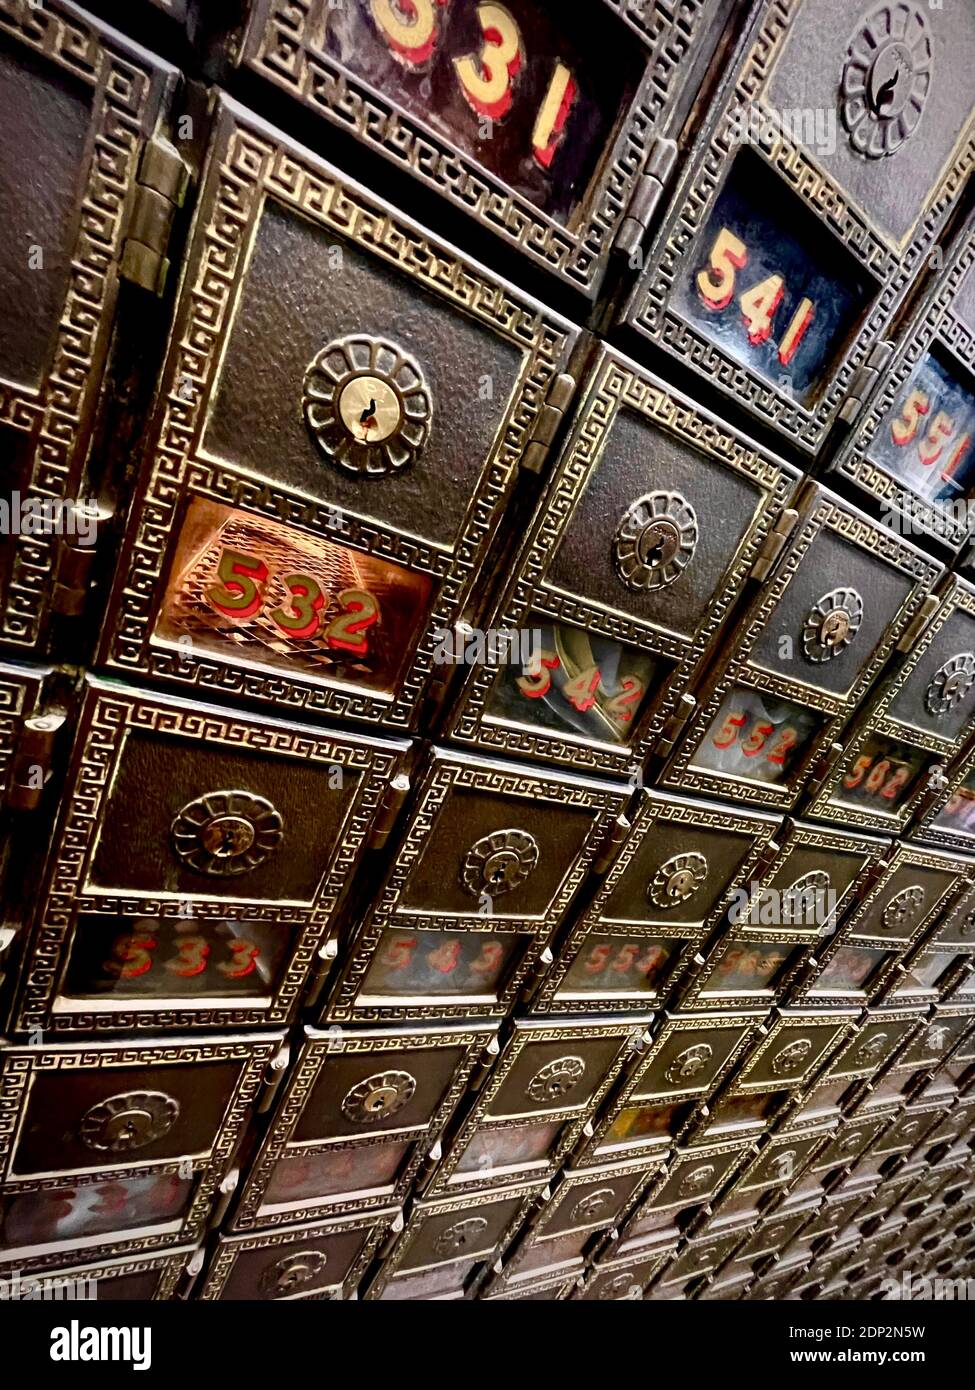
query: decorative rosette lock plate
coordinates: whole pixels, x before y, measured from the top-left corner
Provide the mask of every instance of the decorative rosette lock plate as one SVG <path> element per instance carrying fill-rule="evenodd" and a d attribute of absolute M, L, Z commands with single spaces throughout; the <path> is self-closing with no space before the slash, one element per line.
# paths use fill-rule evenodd
<path fill-rule="evenodd" d="M 382 476 L 403 471 L 415 461 L 429 438 L 432 413 L 432 398 L 420 368 L 413 358 L 389 341 L 358 334 L 333 341 L 318 353 L 304 374 L 303 405 L 306 422 L 318 448 L 328 461 L 345 472 L 360 476 Z"/>

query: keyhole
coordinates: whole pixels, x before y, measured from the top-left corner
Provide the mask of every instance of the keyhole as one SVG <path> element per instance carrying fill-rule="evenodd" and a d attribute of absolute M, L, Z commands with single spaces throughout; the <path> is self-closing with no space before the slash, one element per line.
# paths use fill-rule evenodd
<path fill-rule="evenodd" d="M 878 93 L 878 107 L 881 111 L 892 102 L 897 86 L 900 75 L 900 67 L 895 67 L 894 71 L 887 81 L 883 83 Z"/>

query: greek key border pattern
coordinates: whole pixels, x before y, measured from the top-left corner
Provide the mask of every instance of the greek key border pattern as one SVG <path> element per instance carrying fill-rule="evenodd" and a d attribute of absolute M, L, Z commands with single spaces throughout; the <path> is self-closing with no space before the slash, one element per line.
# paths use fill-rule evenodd
<path fill-rule="evenodd" d="M 127 574 L 119 573 L 113 602 L 120 606 L 109 648 L 110 664 L 232 694 L 369 722 L 408 727 L 431 673 L 436 630 L 449 627 L 475 577 L 477 562 L 488 543 L 549 386 L 575 338 L 576 331 L 433 241 L 334 173 L 296 151 L 284 137 L 250 128 L 244 111 L 225 101 L 203 192 L 187 282 L 165 380 L 164 406 L 151 476 L 137 500 L 135 514 L 140 515 Z M 353 543 L 413 569 L 424 569 L 441 577 L 434 608 L 409 669 L 392 700 L 321 685 L 287 672 L 237 670 L 231 657 L 178 655 L 151 646 L 150 623 L 170 535 L 182 498 L 197 488 L 219 499 L 315 530 L 326 508 L 275 485 L 268 491 L 201 453 L 209 395 L 218 378 L 218 360 L 235 312 L 234 291 L 242 278 L 248 245 L 257 234 L 263 197 L 268 196 L 357 245 L 467 313 L 525 352 L 522 372 L 451 553 L 363 521 L 348 536 Z"/>
<path fill-rule="evenodd" d="M 769 532 L 775 512 L 784 505 L 795 485 L 789 473 L 726 425 L 671 391 L 605 347 L 556 473 L 540 501 L 513 576 L 490 622 L 501 629 L 519 628 L 531 610 L 672 660 L 675 665 L 627 746 L 617 749 L 540 730 L 512 728 L 487 716 L 486 706 L 500 672 L 482 666 L 469 675 L 462 702 L 452 721 L 449 736 L 516 756 L 541 757 L 576 766 L 590 766 L 621 775 L 645 761 L 683 690 L 687 688 L 711 640 L 721 628 Z M 591 476 L 599 466 L 617 413 L 626 408 L 754 484 L 764 497 L 734 561 L 709 601 L 697 632 L 690 638 L 679 637 L 652 623 L 556 589 L 545 576 Z"/>
<path fill-rule="evenodd" d="M 286 1090 L 277 1107 L 274 1120 L 253 1162 L 232 1228 L 236 1231 L 300 1222 L 324 1215 L 325 1200 L 285 1212 L 261 1214 L 259 1210 L 277 1162 L 288 1152 L 292 1136 L 317 1081 L 332 1055 L 346 1055 L 351 1051 L 381 1056 L 434 1048 L 465 1048 L 465 1053 L 440 1100 L 420 1128 L 422 1132 L 413 1139 L 413 1151 L 396 1177 L 393 1195 L 385 1194 L 375 1203 L 387 1205 L 404 1197 L 423 1161 L 425 1144 L 435 1142 L 466 1090 L 469 1078 L 493 1032 L 489 1027 L 458 1032 L 439 1033 L 434 1030 L 382 1037 L 342 1040 L 339 1047 L 330 1039 L 308 1039 L 297 1064 L 292 1068 Z M 379 1143 L 406 1137 L 387 1130 L 369 1136 L 351 1135 L 342 1138 L 355 1142 L 329 1145 L 329 1150 L 340 1147 L 361 1147 L 364 1137 Z M 329 1215 L 338 1215 L 365 1208 L 361 1198 L 342 1203 L 328 1202 Z"/>
<path fill-rule="evenodd" d="M 325 52 L 314 37 L 320 21 L 312 0 L 272 0 L 256 17 L 243 43 L 243 62 L 308 107 L 351 132 L 552 271 L 590 294 L 594 292 L 633 188 L 642 169 L 655 132 L 678 91 L 684 62 L 711 7 L 708 0 L 685 0 L 678 15 L 650 0 L 607 0 L 607 4 L 647 46 L 647 68 L 613 144 L 611 155 L 583 204 L 579 230 L 571 233 L 400 107 L 369 89 Z"/>
<path fill-rule="evenodd" d="M 72 787 L 67 794 L 28 969 L 21 991 L 16 1022 L 18 1032 L 42 1025 L 57 1033 L 85 1030 L 104 1034 L 134 1027 L 188 1026 L 192 1028 L 253 1022 L 270 1023 L 290 1018 L 315 959 L 315 954 L 363 849 L 367 834 L 399 757 L 397 750 L 357 744 L 315 730 L 275 726 L 235 713 L 169 705 L 145 694 L 110 694 L 93 688 L 84 717 L 80 758 Z M 345 813 L 343 828 L 312 903 L 302 907 L 216 902 L 199 905 L 205 918 L 239 920 L 252 917 L 301 927 L 272 1003 L 264 1010 L 240 1010 L 232 1003 L 204 1011 L 176 1005 L 165 1014 L 136 1005 L 122 1014 L 79 1008 L 69 1014 L 48 1015 L 58 975 L 79 912 L 106 910 L 144 915 L 159 904 L 159 895 L 122 892 L 116 896 L 86 892 L 83 885 L 109 785 L 124 749 L 124 736 L 130 729 L 182 737 L 351 769 L 362 775 Z M 168 916 L 179 906 L 170 902 Z"/>
<path fill-rule="evenodd" d="M 908 327 L 894 363 L 880 378 L 858 430 L 832 466 L 882 502 L 887 502 L 912 521 L 957 550 L 965 543 L 972 529 L 953 522 L 938 508 L 922 500 L 895 478 L 867 457 L 867 450 L 899 394 L 935 341 L 942 343 L 964 366 L 975 370 L 975 336 L 952 312 L 952 304 L 966 273 L 975 261 L 975 233 L 970 232 L 953 258 L 951 266 Z"/>
<path fill-rule="evenodd" d="M 423 789 L 386 879 L 355 940 L 354 949 L 326 1010 L 326 1019 L 339 1022 L 353 1018 L 365 1022 L 463 1017 L 493 1017 L 502 1012 L 526 979 L 548 939 L 565 916 L 607 834 L 610 819 L 622 812 L 629 795 L 625 787 L 577 785 L 552 773 L 520 771 L 489 765 L 437 760 L 428 771 Z M 404 893 L 453 791 L 462 788 L 555 806 L 580 807 L 593 811 L 592 822 L 582 847 L 541 917 L 478 915 L 473 909 L 468 916 L 428 914 L 400 906 Z M 506 931 L 529 934 L 533 939 L 497 1000 L 459 1005 L 431 1002 L 418 1006 L 391 1004 L 359 1005 L 355 1002 L 384 931 L 400 927 L 421 930 Z"/>
<path fill-rule="evenodd" d="M 826 173 L 769 120 L 759 122 L 758 154 L 829 227 L 881 285 L 855 341 L 831 374 L 817 404 L 811 410 L 784 399 L 770 383 L 729 356 L 667 306 L 682 259 L 701 230 L 732 158 L 737 117 L 750 106 L 768 114 L 761 95 L 774 67 L 800 0 L 771 0 L 752 49 L 743 62 L 684 199 L 669 219 L 634 303 L 631 323 L 737 399 L 772 427 L 793 437 L 810 453 L 819 446 L 871 343 L 880 336 L 975 163 L 975 144 L 970 137 L 932 195 L 909 246 L 903 251 L 887 241 Z"/>
<path fill-rule="evenodd" d="M 355 1257 L 340 1286 L 331 1285 L 310 1295 L 306 1301 L 326 1301 L 336 1297 L 335 1289 L 340 1287 L 342 1298 L 354 1291 L 372 1260 L 373 1255 L 399 1212 L 398 1208 L 358 1216 L 320 1222 L 316 1225 L 293 1228 L 278 1232 L 268 1232 L 247 1236 L 232 1236 L 223 1238 L 214 1253 L 202 1285 L 195 1296 L 204 1302 L 218 1300 L 229 1279 L 240 1253 L 274 1248 L 292 1243 L 360 1230 L 367 1232 L 363 1245 Z"/>
<path fill-rule="evenodd" d="M 78 232 L 70 264 L 69 285 L 41 391 L 4 390 L 6 422 L 37 431 L 27 496 L 64 498 L 81 454 L 82 424 L 99 388 L 96 367 L 104 347 L 112 312 L 125 213 L 134 184 L 142 137 L 160 97 L 159 79 L 164 69 L 142 66 L 127 51 L 114 51 L 108 33 L 96 23 L 65 12 L 52 0 L 37 8 L 21 0 L 0 0 L 0 29 L 95 89 L 90 127 L 91 157 L 79 208 Z M 0 622 L 4 640 L 20 647 L 36 644 L 53 560 L 53 538 L 47 534 L 17 537 L 5 607 Z"/>

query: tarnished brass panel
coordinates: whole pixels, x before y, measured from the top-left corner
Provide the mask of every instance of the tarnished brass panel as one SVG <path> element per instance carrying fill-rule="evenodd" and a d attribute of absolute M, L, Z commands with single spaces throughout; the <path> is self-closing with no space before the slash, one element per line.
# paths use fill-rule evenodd
<path fill-rule="evenodd" d="M 935 10 L 916 2 L 851 8 L 846 0 L 763 0 L 741 56 L 725 68 L 705 125 L 625 312 L 625 320 L 651 344 L 661 347 L 808 453 L 817 452 L 886 328 L 961 196 L 973 159 L 971 110 L 975 96 L 975 14 L 960 6 Z"/>

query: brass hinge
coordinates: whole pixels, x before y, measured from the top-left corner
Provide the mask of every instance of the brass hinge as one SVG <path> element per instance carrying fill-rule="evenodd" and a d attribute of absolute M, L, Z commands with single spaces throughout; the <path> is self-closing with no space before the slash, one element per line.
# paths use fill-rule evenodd
<path fill-rule="evenodd" d="M 123 278 L 158 296 L 163 295 L 170 266 L 167 253 L 176 211 L 183 206 L 189 185 L 189 169 L 176 148 L 164 135 L 158 133 L 147 140 L 141 158 L 124 238 L 120 269 Z"/>
<path fill-rule="evenodd" d="M 23 720 L 15 751 L 7 795 L 7 804 L 15 810 L 26 811 L 34 810 L 40 802 L 44 788 L 51 775 L 53 758 L 57 738 L 66 721 L 66 713 L 58 711 L 34 716 Z"/>
<path fill-rule="evenodd" d="M 928 627 L 940 605 L 941 600 L 938 595 L 929 594 L 924 600 L 917 613 L 906 629 L 897 643 L 894 650 L 898 653 L 908 653 L 913 650 Z"/>
<path fill-rule="evenodd" d="M 766 580 L 782 552 L 798 521 L 799 513 L 795 508 L 785 508 L 779 515 L 761 547 L 753 563 L 748 578 L 753 581 L 762 582 Z"/>
<path fill-rule="evenodd" d="M 380 849 L 385 846 L 411 788 L 410 776 L 402 771 L 393 778 L 383 797 L 367 841 L 367 849 Z"/>
<path fill-rule="evenodd" d="M 473 1094 L 480 1090 L 492 1069 L 500 1051 L 500 1041 L 496 1036 L 489 1041 L 470 1076 L 468 1083 L 468 1091 Z"/>
<path fill-rule="evenodd" d="M 846 425 L 851 425 L 861 409 L 867 396 L 889 363 L 894 351 L 893 343 L 886 341 L 875 345 L 869 354 L 863 366 L 858 370 L 853 379 L 844 404 L 839 413 L 839 420 Z"/>
<path fill-rule="evenodd" d="M 279 1088 L 286 1074 L 290 1059 L 290 1046 L 285 1041 L 267 1065 L 263 1081 L 263 1088 L 260 1094 L 256 1108 L 256 1114 L 264 1114 L 270 1109 Z"/>
<path fill-rule="evenodd" d="M 666 722 L 653 751 L 655 756 L 663 760 L 669 756 L 696 708 L 697 702 L 693 695 L 686 693 L 679 698 L 678 707 Z"/>
<path fill-rule="evenodd" d="M 536 474 L 541 470 L 553 440 L 577 386 L 576 378 L 568 372 L 561 372 L 553 378 L 546 393 L 545 401 L 536 420 L 532 433 L 521 457 L 520 467 Z"/>
<path fill-rule="evenodd" d="M 614 251 L 626 257 L 634 268 L 641 268 L 641 254 L 643 242 L 677 161 L 678 147 L 673 139 L 657 137 L 652 145 L 643 171 L 635 184 L 625 212 L 621 220 L 614 243 Z"/>
<path fill-rule="evenodd" d="M 843 743 L 833 742 L 817 762 L 808 783 L 808 795 L 812 797 L 818 794 L 838 761 L 845 751 Z"/>
<path fill-rule="evenodd" d="M 614 820 L 603 844 L 591 865 L 591 872 L 598 875 L 605 873 L 615 857 L 616 852 L 626 837 L 631 828 L 631 823 L 624 814 L 620 814 Z"/>
<path fill-rule="evenodd" d="M 68 527 L 56 552 L 51 602 L 52 611 L 63 616 L 76 617 L 82 614 L 90 593 L 92 571 L 97 552 L 96 548 L 98 528 L 112 516 L 111 508 L 100 505 L 93 512 L 88 509 L 88 504 L 76 504 L 68 521 Z M 88 540 L 82 541 L 80 537 L 86 534 Z"/>

